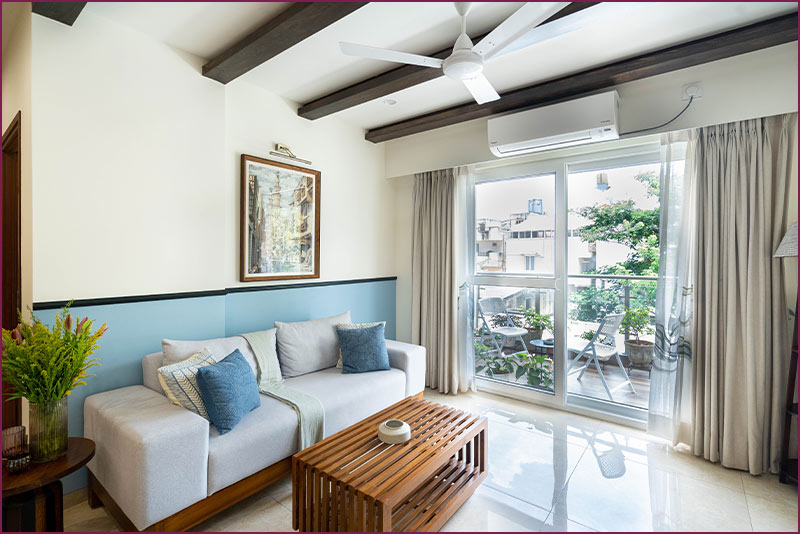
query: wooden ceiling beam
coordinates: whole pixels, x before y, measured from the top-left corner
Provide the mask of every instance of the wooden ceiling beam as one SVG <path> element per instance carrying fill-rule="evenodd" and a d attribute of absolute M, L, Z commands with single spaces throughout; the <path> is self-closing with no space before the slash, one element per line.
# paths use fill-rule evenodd
<path fill-rule="evenodd" d="M 51 19 L 69 26 L 72 26 L 88 2 L 32 2 L 32 12 Z"/>
<path fill-rule="evenodd" d="M 369 130 L 364 137 L 368 140 L 377 143 L 472 120 L 515 111 L 526 110 L 637 80 L 739 55 L 798 40 L 798 20 L 796 12 L 747 26 L 656 51 L 556 79 L 504 93 L 499 100 L 485 104 L 467 103 Z"/>
<path fill-rule="evenodd" d="M 320 31 L 364 6 L 367 2 L 295 2 L 284 11 L 203 66 L 203 75 L 226 84 L 298 43 Z"/>
<path fill-rule="evenodd" d="M 439 69 L 410 65 L 404 65 L 375 76 L 319 98 L 300 107 L 297 115 L 307 119 L 314 120 L 396 92 L 425 82 L 443 76 L 443 71 Z M 543 22 L 540 26 L 546 24 L 596 5 L 601 2 L 573 2 Z M 447 58 L 452 52 L 452 46 L 430 54 L 425 55 L 441 59 Z M 480 42 L 488 33 L 470 37 L 474 43 Z"/>

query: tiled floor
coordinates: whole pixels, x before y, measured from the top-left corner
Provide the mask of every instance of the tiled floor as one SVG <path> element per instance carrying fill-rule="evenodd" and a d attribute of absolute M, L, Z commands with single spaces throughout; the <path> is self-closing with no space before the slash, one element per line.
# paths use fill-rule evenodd
<path fill-rule="evenodd" d="M 486 415 L 489 420 L 489 478 L 443 528 L 447 531 L 645 531 L 665 530 L 708 531 L 797 531 L 797 488 L 779 484 L 775 475 L 755 476 L 721 467 L 676 450 L 638 430 L 482 393 L 452 396 L 426 391 L 425 398 Z M 291 485 L 288 478 L 196 527 L 204 531 L 291 531 Z M 96 531 L 115 530 L 116 525 L 102 508 L 93 510 L 84 502 L 65 510 L 65 526 L 67 531 Z"/>

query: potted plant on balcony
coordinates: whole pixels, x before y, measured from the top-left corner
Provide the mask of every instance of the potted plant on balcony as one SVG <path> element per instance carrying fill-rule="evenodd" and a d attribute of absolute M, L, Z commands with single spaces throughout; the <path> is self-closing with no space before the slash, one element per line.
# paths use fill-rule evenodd
<path fill-rule="evenodd" d="M 552 332 L 553 326 L 551 318 L 548 315 L 539 313 L 533 308 L 523 308 L 523 327 L 527 329 L 531 339 L 541 339 L 543 332 L 548 331 Z M 527 343 L 529 340 L 525 339 Z"/>
<path fill-rule="evenodd" d="M 7 399 L 26 398 L 29 403 L 30 447 L 31 459 L 35 462 L 45 462 L 55 460 L 67 452 L 67 400 L 73 388 L 85 384 L 88 369 L 100 363 L 89 356 L 98 348 L 97 340 L 108 330 L 105 324 L 98 330 L 92 332 L 92 322 L 86 318 L 73 320 L 68 305 L 57 315 L 50 329 L 31 313 L 31 323 L 24 322 L 20 316 L 20 322 L 14 330 L 2 330 L 3 357 L 2 362 L 3 381 L 11 385 L 14 392 Z"/>
<path fill-rule="evenodd" d="M 487 346 L 475 342 L 476 364 L 476 373 L 484 371 L 487 376 L 492 378 L 496 375 L 504 375 L 509 374 L 514 371 L 514 363 L 512 359 L 502 354 L 495 354 L 496 351 Z"/>
<path fill-rule="evenodd" d="M 641 339 L 641 336 L 646 335 L 653 334 L 655 330 L 650 323 L 651 314 L 649 309 L 641 307 L 642 308 L 626 309 L 625 316 L 621 324 L 622 328 L 627 329 L 628 333 L 636 338 L 625 340 L 626 355 L 632 365 L 643 367 L 649 366 L 652 361 L 654 344 L 653 342 Z"/>
<path fill-rule="evenodd" d="M 525 376 L 527 384 L 539 388 L 552 389 L 553 383 L 553 370 L 552 361 L 546 354 L 529 354 L 526 352 L 520 352 L 515 355 L 518 359 L 515 375 L 517 379 Z"/>

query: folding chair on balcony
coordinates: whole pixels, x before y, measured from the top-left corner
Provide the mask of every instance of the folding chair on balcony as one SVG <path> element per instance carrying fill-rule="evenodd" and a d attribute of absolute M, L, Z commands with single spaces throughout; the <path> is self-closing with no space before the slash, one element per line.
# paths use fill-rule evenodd
<path fill-rule="evenodd" d="M 478 309 L 480 318 L 484 328 L 488 331 L 492 341 L 500 356 L 502 353 L 502 346 L 497 339 L 497 335 L 501 336 L 504 345 L 507 338 L 517 338 L 522 344 L 523 348 L 527 348 L 522 336 L 528 333 L 526 329 L 515 326 L 508 312 L 502 299 L 498 297 L 490 297 L 478 300 Z M 498 316 L 504 319 L 505 326 L 493 327 L 490 322 L 493 318 Z"/>
<path fill-rule="evenodd" d="M 582 340 L 570 340 L 568 344 L 569 351 L 578 352 L 576 357 L 570 362 L 567 371 L 568 376 L 579 372 L 578 380 L 581 380 L 586 370 L 593 363 L 610 400 L 614 401 L 612 392 L 621 387 L 628 385 L 633 393 L 637 393 L 621 361 L 615 340 L 615 336 L 620 327 L 625 314 L 608 314 L 603 319 L 591 340 L 584 347 Z M 605 364 L 612 357 L 616 358 L 620 371 L 624 375 L 626 382 L 616 386 L 613 390 L 609 388 L 600 366 L 601 362 Z M 580 369 L 572 370 L 572 368 L 584 355 L 588 357 L 586 362 Z"/>

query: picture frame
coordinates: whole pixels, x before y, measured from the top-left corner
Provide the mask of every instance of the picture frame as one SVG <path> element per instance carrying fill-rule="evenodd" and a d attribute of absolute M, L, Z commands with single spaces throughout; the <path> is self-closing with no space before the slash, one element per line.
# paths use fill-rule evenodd
<path fill-rule="evenodd" d="M 321 175 L 319 171 L 250 155 L 241 154 L 240 256 L 241 282 L 260 282 L 276 280 L 311 279 L 320 277 L 320 207 Z"/>

